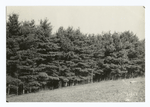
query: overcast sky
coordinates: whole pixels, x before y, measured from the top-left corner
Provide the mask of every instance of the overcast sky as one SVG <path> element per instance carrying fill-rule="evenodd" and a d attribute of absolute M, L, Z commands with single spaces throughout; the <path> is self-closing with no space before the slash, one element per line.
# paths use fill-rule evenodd
<path fill-rule="evenodd" d="M 54 7 L 50 6 L 46 6 L 40 7 L 36 6 L 28 7 L 23 6 L 19 7 L 15 7 L 7 7 L 7 15 L 12 13 L 16 13 L 19 14 L 19 21 L 22 21 L 34 19 L 38 24 L 39 22 L 40 21 L 38 20 L 48 18 L 51 23 L 53 27 L 53 32 L 56 32 L 61 25 L 65 28 L 69 26 L 73 26 L 73 28 L 80 28 L 81 32 L 86 33 L 92 33 L 97 34 L 99 33 L 111 31 L 113 33 L 114 31 L 118 32 L 122 32 L 128 30 L 133 31 L 133 33 L 137 35 L 140 39 L 144 39 L 145 37 L 145 10 L 146 9 L 141 6 L 128 7 L 124 6 L 117 6 L 119 7 L 113 6 L 115 7 L 110 6 L 104 7 L 106 6 L 91 6 L 93 7 L 87 6 L 76 7 L 74 6 L 63 6 L 65 7 L 57 6 L 59 7 L 55 6 Z"/>

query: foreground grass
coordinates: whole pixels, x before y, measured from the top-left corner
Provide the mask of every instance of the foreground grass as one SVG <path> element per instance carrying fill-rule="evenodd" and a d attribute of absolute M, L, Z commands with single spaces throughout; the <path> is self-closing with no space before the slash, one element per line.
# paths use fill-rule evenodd
<path fill-rule="evenodd" d="M 145 78 L 144 78 L 138 77 L 140 78 L 125 79 L 121 80 L 109 81 L 104 81 L 96 83 L 90 84 L 81 85 L 77 86 L 68 87 L 60 89 L 53 90 L 41 91 L 37 93 L 34 93 L 17 96 L 7 98 L 7 101 L 12 102 L 145 102 Z M 135 81 L 133 82 L 131 84 L 131 81 Z"/>

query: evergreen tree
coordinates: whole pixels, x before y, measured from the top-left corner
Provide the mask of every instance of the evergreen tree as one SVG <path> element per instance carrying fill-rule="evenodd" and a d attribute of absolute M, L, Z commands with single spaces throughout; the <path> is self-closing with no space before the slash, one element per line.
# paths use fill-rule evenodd
<path fill-rule="evenodd" d="M 131 78 L 145 75 L 145 40 L 140 41 L 134 33 L 127 31 L 120 33 L 116 33 L 111 34 L 110 32 L 96 35 L 92 34 L 87 35 L 82 33 L 79 29 L 73 29 L 73 27 L 69 27 L 65 29 L 61 26 L 56 33 L 52 34 L 52 26 L 47 19 L 41 20 L 39 25 L 35 25 L 34 20 L 21 22 L 21 24 L 18 20 L 19 16 L 16 14 L 10 14 L 6 26 L 6 52 L 7 56 L 6 60 L 7 70 L 7 93 L 9 94 L 16 93 L 17 95 L 20 94 L 38 91 L 42 89 L 52 89 L 69 86 L 88 83 L 93 82 L 98 82 L 103 80 L 107 80 L 123 78 Z"/>

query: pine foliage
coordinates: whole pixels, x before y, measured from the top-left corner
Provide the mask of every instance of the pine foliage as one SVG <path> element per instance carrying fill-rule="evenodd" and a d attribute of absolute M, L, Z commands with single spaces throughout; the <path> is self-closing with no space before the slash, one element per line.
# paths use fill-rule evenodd
<path fill-rule="evenodd" d="M 90 35 L 84 34 L 78 29 L 73 29 L 73 27 L 69 27 L 65 29 L 61 26 L 56 33 L 52 34 L 52 26 L 47 19 L 41 20 L 39 25 L 35 25 L 34 20 L 21 22 L 18 21 L 18 14 L 9 15 L 6 28 L 7 40 L 6 52 L 7 54 L 7 88 L 13 90 L 16 86 L 19 90 L 20 94 L 23 94 L 24 89 L 25 93 L 38 91 L 41 89 L 52 89 L 69 86 L 94 82 L 105 80 L 113 80 L 123 78 L 131 78 L 145 75 L 145 40 L 139 40 L 137 36 L 131 32 L 127 31 L 120 33 L 107 33 L 95 35 L 94 34 Z"/>

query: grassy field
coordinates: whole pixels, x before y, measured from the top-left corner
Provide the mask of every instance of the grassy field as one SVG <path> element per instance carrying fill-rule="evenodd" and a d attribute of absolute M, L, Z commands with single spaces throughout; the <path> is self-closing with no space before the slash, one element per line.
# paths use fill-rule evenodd
<path fill-rule="evenodd" d="M 109 81 L 104 81 L 96 83 L 81 85 L 77 86 L 73 86 L 60 89 L 53 90 L 41 91 L 37 93 L 34 93 L 17 96 L 7 98 L 7 101 L 12 102 L 145 102 L 145 78 L 140 77 L 138 78 L 128 79 Z"/>

